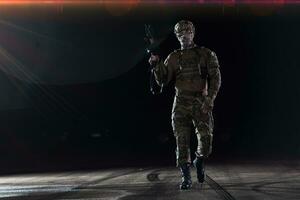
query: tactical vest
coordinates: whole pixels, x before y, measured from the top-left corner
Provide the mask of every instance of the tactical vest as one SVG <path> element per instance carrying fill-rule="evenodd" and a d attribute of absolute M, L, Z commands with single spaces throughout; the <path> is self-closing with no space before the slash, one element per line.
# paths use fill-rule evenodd
<path fill-rule="evenodd" d="M 207 62 L 208 54 L 210 50 L 204 47 L 195 47 L 191 49 L 196 55 L 197 60 L 192 63 L 198 66 L 197 67 L 197 68 L 194 67 L 190 69 L 184 69 L 186 74 L 191 74 L 189 75 L 194 76 L 203 80 L 206 80 L 208 75 Z M 152 70 L 151 69 L 150 78 L 150 89 L 153 94 L 163 93 L 162 92 L 163 87 L 158 86 L 156 83 L 154 75 Z M 181 78 L 184 74 L 182 71 L 183 68 L 181 68 L 182 61 L 181 54 L 182 49 L 179 49 L 174 51 L 174 52 L 179 54 L 178 59 L 179 68 L 176 71 L 176 78 L 177 80 Z M 189 61 L 189 59 L 186 60 Z M 189 68 L 189 66 L 186 67 Z M 167 79 L 167 77 L 164 78 Z"/>
<path fill-rule="evenodd" d="M 196 53 L 196 60 L 190 59 L 186 59 L 187 63 L 183 63 L 182 54 L 184 50 L 175 50 L 176 53 L 178 53 L 178 61 L 179 67 L 176 71 L 176 75 L 177 79 L 189 78 L 193 79 L 193 77 L 188 77 L 191 76 L 198 76 L 198 78 L 200 74 L 201 79 L 206 79 L 208 75 L 207 62 L 207 57 L 208 49 L 207 49 L 203 47 L 195 47 L 190 49 L 195 55 Z"/>

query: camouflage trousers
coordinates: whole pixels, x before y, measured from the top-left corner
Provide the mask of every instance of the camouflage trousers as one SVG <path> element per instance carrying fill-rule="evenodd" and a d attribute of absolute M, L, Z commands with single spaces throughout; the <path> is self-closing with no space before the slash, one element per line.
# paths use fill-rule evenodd
<path fill-rule="evenodd" d="M 205 113 L 201 110 L 205 97 L 200 93 L 189 92 L 188 94 L 181 93 L 177 93 L 174 99 L 173 107 L 172 112 L 172 125 L 177 147 L 176 150 L 176 154 L 177 166 L 178 166 L 184 163 L 191 163 L 190 146 L 190 138 L 192 131 L 196 133 L 198 142 L 196 154 L 201 155 L 207 158 L 211 153 L 212 149 L 213 129 L 213 117 L 211 112 Z"/>

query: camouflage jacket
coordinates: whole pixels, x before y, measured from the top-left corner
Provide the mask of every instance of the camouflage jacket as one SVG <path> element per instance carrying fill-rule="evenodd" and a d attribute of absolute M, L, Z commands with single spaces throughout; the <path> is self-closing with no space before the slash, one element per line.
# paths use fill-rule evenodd
<path fill-rule="evenodd" d="M 205 92 L 212 101 L 213 102 L 216 97 L 220 87 L 221 83 L 221 77 L 218 60 L 216 54 L 208 48 L 195 46 L 197 47 L 183 50 L 178 49 L 174 51 L 168 55 L 164 62 L 160 61 L 154 68 L 153 70 L 155 77 L 157 83 L 161 86 L 168 84 L 172 79 L 175 79 L 175 86 L 176 92 L 181 91 L 196 91 Z"/>

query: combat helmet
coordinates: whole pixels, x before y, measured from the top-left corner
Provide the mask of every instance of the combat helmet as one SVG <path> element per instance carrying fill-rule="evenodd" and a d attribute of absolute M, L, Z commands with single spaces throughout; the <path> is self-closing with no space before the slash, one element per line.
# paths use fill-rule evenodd
<path fill-rule="evenodd" d="M 176 34 L 181 32 L 185 30 L 189 30 L 193 32 L 194 34 L 195 32 L 195 28 L 192 22 L 187 20 L 182 20 L 178 22 L 174 27 L 174 33 Z"/>

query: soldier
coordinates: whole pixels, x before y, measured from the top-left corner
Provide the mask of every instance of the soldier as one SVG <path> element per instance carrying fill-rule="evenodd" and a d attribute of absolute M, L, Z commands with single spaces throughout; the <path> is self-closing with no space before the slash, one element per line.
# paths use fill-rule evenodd
<path fill-rule="evenodd" d="M 197 136 L 198 146 L 197 145 L 196 157 L 193 163 L 197 171 L 198 182 L 203 183 L 205 178 L 204 169 L 204 159 L 210 155 L 212 150 L 213 128 L 213 118 L 212 113 L 213 105 L 221 84 L 221 78 L 217 56 L 214 52 L 204 47 L 198 47 L 193 40 L 195 32 L 194 26 L 191 21 L 183 20 L 177 23 L 174 28 L 174 32 L 181 46 L 181 48 L 170 53 L 163 63 L 157 55 L 151 55 L 148 62 L 155 67 L 152 69 L 157 83 L 161 86 L 168 84 L 173 79 L 175 79 L 175 96 L 172 111 L 172 125 L 177 147 L 176 152 L 177 167 L 180 168 L 182 178 L 180 188 L 183 190 L 192 188 L 192 182 L 190 172 L 191 161 L 190 148 L 190 135 L 193 127 Z"/>

